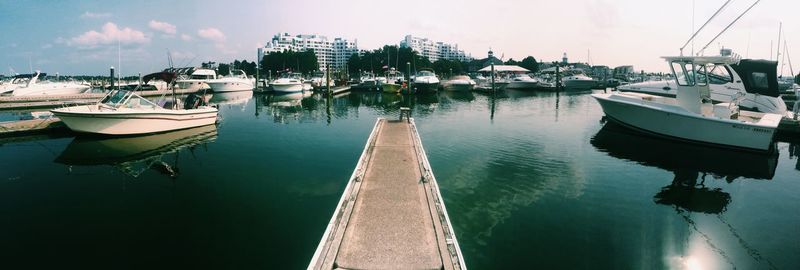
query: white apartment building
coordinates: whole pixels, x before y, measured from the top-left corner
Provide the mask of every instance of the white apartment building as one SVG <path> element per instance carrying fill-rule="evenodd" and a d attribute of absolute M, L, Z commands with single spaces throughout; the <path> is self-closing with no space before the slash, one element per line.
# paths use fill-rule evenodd
<path fill-rule="evenodd" d="M 329 65 L 334 69 L 340 69 L 344 68 L 351 54 L 358 52 L 357 45 L 357 41 L 351 41 L 341 38 L 336 38 L 331 42 L 327 37 L 318 35 L 299 35 L 293 36 L 287 33 L 279 33 L 274 36 L 271 41 L 266 44 L 264 48 L 264 53 L 267 54 L 272 52 L 287 51 L 300 51 L 313 50 L 317 58 L 320 70 L 324 70 Z"/>
<path fill-rule="evenodd" d="M 403 47 L 410 48 L 420 54 L 420 55 L 429 59 L 429 61 L 434 62 L 440 59 L 466 61 L 471 60 L 471 58 L 465 54 L 463 50 L 459 50 L 457 44 L 449 44 L 441 42 L 435 42 L 427 38 L 415 37 L 407 34 L 404 39 L 400 42 L 400 46 Z"/>

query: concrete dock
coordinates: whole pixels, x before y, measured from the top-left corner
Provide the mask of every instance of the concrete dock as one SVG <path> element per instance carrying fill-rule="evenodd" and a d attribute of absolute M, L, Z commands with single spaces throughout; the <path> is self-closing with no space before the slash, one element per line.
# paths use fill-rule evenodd
<path fill-rule="evenodd" d="M 307 269 L 466 269 L 461 252 L 448 216 L 435 178 L 432 172 L 415 126 L 413 119 L 397 121 L 378 119 L 363 152 L 311 261 Z"/>

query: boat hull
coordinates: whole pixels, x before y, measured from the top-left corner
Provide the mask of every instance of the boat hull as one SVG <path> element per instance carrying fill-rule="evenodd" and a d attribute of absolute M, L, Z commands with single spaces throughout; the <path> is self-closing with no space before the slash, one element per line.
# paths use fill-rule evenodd
<path fill-rule="evenodd" d="M 525 81 L 513 81 L 508 83 L 505 87 L 507 89 L 536 89 L 540 87 L 539 83 L 535 81 L 529 81 L 531 82 Z"/>
<path fill-rule="evenodd" d="M 474 84 L 464 83 L 449 83 L 443 87 L 444 90 L 451 91 L 469 91 L 473 90 L 475 85 Z"/>
<path fill-rule="evenodd" d="M 382 86 L 383 92 L 390 93 L 397 93 L 401 91 L 402 87 L 402 85 L 393 83 L 383 83 Z"/>
<path fill-rule="evenodd" d="M 50 110 L 53 114 L 61 119 L 67 127 L 76 132 L 112 135 L 130 135 L 154 133 L 198 127 L 216 123 L 218 109 L 208 107 L 189 110 L 172 110 L 132 111 L 121 112 L 113 111 L 98 111 L 96 105 L 88 105 Z M 89 110 L 94 106 L 94 111 Z"/>
<path fill-rule="evenodd" d="M 49 95 L 67 95 L 80 94 L 84 92 L 91 87 L 83 85 L 66 86 L 54 85 L 55 86 L 43 85 L 37 85 L 34 87 L 19 87 L 13 90 L 11 96 L 26 96 Z"/>
<path fill-rule="evenodd" d="M 217 93 L 222 92 L 248 91 L 253 90 L 253 85 L 254 84 L 242 81 L 240 82 L 235 82 L 229 81 L 227 82 L 207 82 L 207 84 L 212 91 Z"/>
<path fill-rule="evenodd" d="M 421 93 L 430 92 L 435 92 L 437 91 L 439 87 L 439 83 L 437 82 L 435 83 L 414 83 L 413 86 L 416 91 L 417 92 Z"/>
<path fill-rule="evenodd" d="M 175 82 L 178 89 L 191 90 L 195 90 L 206 89 L 210 88 L 208 84 L 205 81 L 201 80 L 179 80 Z"/>
<path fill-rule="evenodd" d="M 592 89 L 597 83 L 596 81 L 590 80 L 565 80 L 564 83 L 564 87 L 568 89 L 572 89 L 585 90 Z"/>
<path fill-rule="evenodd" d="M 776 120 L 771 118 L 777 117 L 778 123 L 781 115 L 767 114 L 763 117 L 770 117 L 768 124 L 748 123 L 733 120 L 700 116 L 678 110 L 669 110 L 671 105 L 660 104 L 642 100 L 638 101 L 634 98 L 629 99 L 617 94 L 591 94 L 599 103 L 608 119 L 627 127 L 668 138 L 720 146 L 757 151 L 768 151 L 772 146 L 773 137 L 778 124 L 771 125 Z"/>
<path fill-rule="evenodd" d="M 303 90 L 303 86 L 301 83 L 287 84 L 274 83 L 270 85 L 272 86 L 273 91 L 278 92 L 288 93 L 293 92 L 302 92 Z"/>

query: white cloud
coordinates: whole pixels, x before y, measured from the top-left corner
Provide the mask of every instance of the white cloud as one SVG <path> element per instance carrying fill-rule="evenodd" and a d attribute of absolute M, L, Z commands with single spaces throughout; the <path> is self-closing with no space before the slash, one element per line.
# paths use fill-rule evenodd
<path fill-rule="evenodd" d="M 181 34 L 181 39 L 185 41 L 188 41 L 192 40 L 192 36 L 191 36 L 187 34 Z"/>
<path fill-rule="evenodd" d="M 91 48 L 100 45 L 118 43 L 127 45 L 134 44 L 145 44 L 150 42 L 150 38 L 146 36 L 143 32 L 127 27 L 120 29 L 115 23 L 109 22 L 102 26 L 101 32 L 92 30 L 75 37 L 73 37 L 66 43 L 71 46 L 74 45 L 86 48 Z"/>
<path fill-rule="evenodd" d="M 151 20 L 148 25 L 150 28 L 167 34 L 176 34 L 176 26 L 166 22 L 162 22 L 154 20 Z"/>
<path fill-rule="evenodd" d="M 89 19 L 102 18 L 106 18 L 111 17 L 111 13 L 95 13 L 87 11 L 81 15 L 80 18 Z"/>
<path fill-rule="evenodd" d="M 211 28 L 202 29 L 198 30 L 197 34 L 201 37 L 210 40 L 220 43 L 225 41 L 226 38 L 224 34 L 219 30 L 215 28 L 211 27 Z"/>
<path fill-rule="evenodd" d="M 53 45 L 49 43 L 47 43 L 43 45 L 40 47 L 43 49 L 48 49 L 53 47 Z"/>

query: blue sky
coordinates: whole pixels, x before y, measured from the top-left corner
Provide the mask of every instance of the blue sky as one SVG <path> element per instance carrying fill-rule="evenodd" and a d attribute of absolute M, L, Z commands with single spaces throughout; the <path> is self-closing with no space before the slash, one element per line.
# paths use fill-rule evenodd
<path fill-rule="evenodd" d="M 663 71 L 668 68 L 658 56 L 678 54 L 678 49 L 691 34 L 693 4 L 697 28 L 726 0 L 597 0 L 519 1 L 513 0 L 467 1 L 380 1 L 358 0 L 320 1 L 162 1 L 30 1 L 0 0 L 2 34 L 0 38 L 0 72 L 8 75 L 10 67 L 20 73 L 28 72 L 30 67 L 50 73 L 73 74 L 107 74 L 109 66 L 115 66 L 125 75 L 153 72 L 167 67 L 167 50 L 171 51 L 176 65 L 198 65 L 204 61 L 230 62 L 236 59 L 256 60 L 256 48 L 279 32 L 318 34 L 358 40 L 360 49 L 373 49 L 385 44 L 396 44 L 407 34 L 458 44 L 464 50 L 481 59 L 491 47 L 499 57 L 520 59 L 528 55 L 547 61 L 558 60 L 565 51 L 572 61 L 589 62 L 613 66 L 632 64 L 637 69 Z M 715 55 L 720 46 L 730 47 L 745 57 L 770 59 L 770 43 L 777 42 L 778 22 L 782 21 L 791 56 L 800 51 L 800 15 L 800 0 L 763 0 L 706 51 Z M 754 1 L 735 0 L 702 32 L 694 46 L 699 49 Z M 800 54 L 793 61 L 800 63 Z"/>

